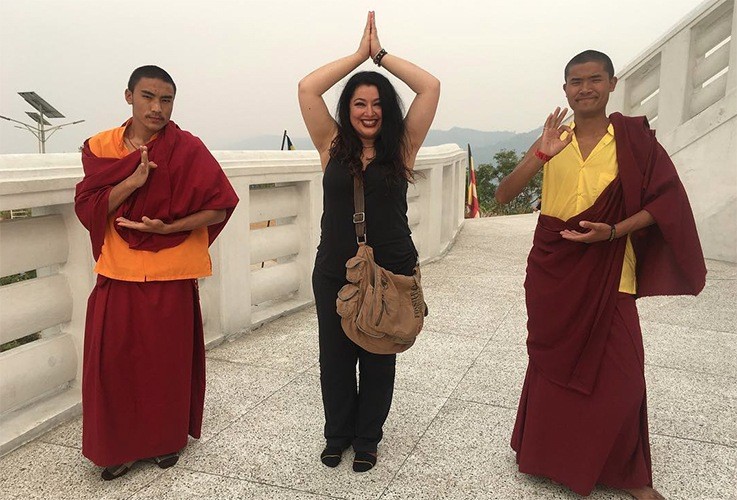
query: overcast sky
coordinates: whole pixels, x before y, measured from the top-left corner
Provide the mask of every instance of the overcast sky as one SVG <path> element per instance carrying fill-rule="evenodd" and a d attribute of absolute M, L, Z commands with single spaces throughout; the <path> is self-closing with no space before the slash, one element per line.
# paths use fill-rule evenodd
<path fill-rule="evenodd" d="M 52 120 L 53 125 L 84 118 L 87 122 L 62 129 L 47 141 L 47 152 L 74 152 L 87 136 L 121 124 L 131 113 L 122 96 L 130 73 L 137 65 L 156 64 L 170 72 L 178 86 L 173 119 L 182 127 L 201 137 L 211 149 L 222 149 L 246 136 L 280 135 L 285 127 L 292 137 L 306 137 L 296 98 L 297 81 L 316 67 L 356 50 L 369 8 L 375 10 L 380 39 L 386 50 L 418 64 L 442 81 L 441 103 L 432 128 L 445 130 L 455 126 L 486 130 L 528 131 L 540 125 L 551 108 L 563 104 L 562 73 L 565 63 L 575 54 L 590 47 L 609 53 L 617 70 L 623 68 L 700 4 L 700 0 L 617 0 L 608 2 L 533 0 L 459 0 L 451 3 L 438 0 L 270 0 L 266 1 L 184 0 L 0 0 L 0 114 L 26 122 L 30 107 L 15 93 L 34 90 L 68 118 Z M 38 142 L 29 132 L 13 128 L 10 123 L 0 119 L 0 153 L 34 153 Z M 325 95 L 332 111 L 339 88 Z M 412 94 L 403 86 L 399 88 L 408 106 Z"/>

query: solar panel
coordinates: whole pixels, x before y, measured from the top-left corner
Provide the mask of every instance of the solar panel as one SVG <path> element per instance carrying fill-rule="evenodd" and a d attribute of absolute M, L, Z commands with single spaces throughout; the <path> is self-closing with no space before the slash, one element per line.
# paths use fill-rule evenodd
<path fill-rule="evenodd" d="M 36 123 L 40 123 L 42 119 L 41 115 L 39 113 L 33 112 L 26 112 L 27 115 Z M 48 126 L 52 125 L 47 120 L 43 119 L 43 124 L 47 126 Z"/>
<path fill-rule="evenodd" d="M 48 118 L 65 118 L 62 114 L 37 94 L 34 92 L 19 92 L 18 94 L 28 102 L 33 107 L 43 115 Z"/>

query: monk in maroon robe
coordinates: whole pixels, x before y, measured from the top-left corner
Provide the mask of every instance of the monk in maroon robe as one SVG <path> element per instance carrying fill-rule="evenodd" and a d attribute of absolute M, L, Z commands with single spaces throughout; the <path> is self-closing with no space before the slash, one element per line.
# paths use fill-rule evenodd
<path fill-rule="evenodd" d="M 132 107 L 132 117 L 121 126 L 98 134 L 85 142 L 82 155 L 85 177 L 77 186 L 75 209 L 80 221 L 89 230 L 98 278 L 88 303 L 84 349 L 82 400 L 83 408 L 83 454 L 103 468 L 102 477 L 107 481 L 124 475 L 137 460 L 150 459 L 164 469 L 175 464 L 189 437 L 200 438 L 205 390 L 205 366 L 204 343 L 197 279 L 213 273 L 208 248 L 223 228 L 239 200 L 219 165 L 199 139 L 181 130 L 170 120 L 176 88 L 169 74 L 155 66 L 144 66 L 132 72 L 125 98 Z"/>
<path fill-rule="evenodd" d="M 706 268 L 690 205 L 673 164 L 643 117 L 630 118 L 617 113 L 607 116 L 606 104 L 617 83 L 610 57 L 596 51 L 586 51 L 573 58 L 566 67 L 564 91 L 574 114 L 574 123 L 562 125 L 567 110 L 556 109 L 546 120 L 542 135 L 511 174 L 501 181 L 495 196 L 502 203 L 512 200 L 543 167 L 542 207 L 529 257 L 525 285 L 528 320 L 528 366 L 511 443 L 521 472 L 550 478 L 585 496 L 598 484 L 625 490 L 638 500 L 663 498 L 653 487 L 647 417 L 643 345 L 635 298 L 655 295 L 698 294 L 705 285 Z"/>

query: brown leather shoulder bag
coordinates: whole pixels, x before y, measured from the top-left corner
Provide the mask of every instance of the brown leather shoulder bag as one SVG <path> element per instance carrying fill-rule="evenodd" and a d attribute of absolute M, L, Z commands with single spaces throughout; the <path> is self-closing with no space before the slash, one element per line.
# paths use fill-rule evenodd
<path fill-rule="evenodd" d="M 355 212 L 353 217 L 358 244 L 358 251 L 346 264 L 346 277 L 349 283 L 342 287 L 338 294 L 336 302 L 343 329 L 349 338 L 367 351 L 378 354 L 390 354 L 404 351 L 413 345 L 422 328 L 427 311 L 422 289 L 419 263 L 415 268 L 412 276 L 407 276 L 395 274 L 379 266 L 374 260 L 373 249 L 367 244 L 364 205 L 364 196 L 362 179 L 358 176 L 354 176 L 354 198 Z"/>

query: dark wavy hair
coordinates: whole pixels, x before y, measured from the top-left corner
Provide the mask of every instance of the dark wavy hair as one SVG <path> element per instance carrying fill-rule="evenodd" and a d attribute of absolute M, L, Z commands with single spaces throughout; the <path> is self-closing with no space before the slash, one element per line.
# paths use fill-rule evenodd
<path fill-rule="evenodd" d="M 350 120 L 350 103 L 356 89 L 362 84 L 377 87 L 382 111 L 382 124 L 375 141 L 375 157 L 370 163 L 385 166 L 393 178 L 413 180 L 413 171 L 406 166 L 405 159 L 408 146 L 406 142 L 402 100 L 388 79 L 379 73 L 371 71 L 355 73 L 347 82 L 340 96 L 337 106 L 336 117 L 338 132 L 330 147 L 330 157 L 349 166 L 352 175 L 360 174 L 363 167 L 361 160 L 363 145 Z"/>

